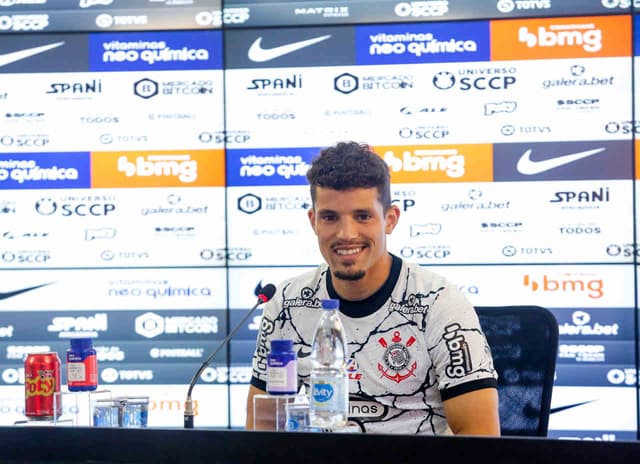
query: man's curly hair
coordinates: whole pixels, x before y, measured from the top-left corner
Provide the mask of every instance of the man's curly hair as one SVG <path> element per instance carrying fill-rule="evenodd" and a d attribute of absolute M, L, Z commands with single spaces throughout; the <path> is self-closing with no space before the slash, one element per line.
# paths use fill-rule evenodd
<path fill-rule="evenodd" d="M 317 186 L 338 190 L 348 190 L 356 188 L 378 188 L 378 199 L 386 212 L 391 205 L 390 184 L 390 176 L 389 169 L 385 161 L 373 151 L 369 145 L 351 141 L 349 142 L 339 142 L 334 146 L 323 149 L 317 157 L 313 160 L 310 168 L 307 172 L 306 176 L 310 186 L 310 192 L 314 208 L 316 200 L 316 190 Z"/>

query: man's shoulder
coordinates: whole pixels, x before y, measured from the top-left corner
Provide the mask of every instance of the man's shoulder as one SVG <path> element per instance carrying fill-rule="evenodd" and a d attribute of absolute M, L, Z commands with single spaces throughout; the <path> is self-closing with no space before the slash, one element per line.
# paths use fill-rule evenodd
<path fill-rule="evenodd" d="M 307 287 L 315 288 L 324 280 L 324 276 L 327 270 L 327 266 L 321 265 L 285 279 L 277 286 L 282 289 L 287 293 L 290 292 L 296 292 L 301 289 Z"/>
<path fill-rule="evenodd" d="M 444 275 L 426 268 L 416 263 L 403 260 L 403 272 L 405 272 L 409 279 L 414 281 L 416 285 L 421 287 L 424 286 L 432 287 L 433 286 L 438 287 L 451 285 L 451 282 Z"/>

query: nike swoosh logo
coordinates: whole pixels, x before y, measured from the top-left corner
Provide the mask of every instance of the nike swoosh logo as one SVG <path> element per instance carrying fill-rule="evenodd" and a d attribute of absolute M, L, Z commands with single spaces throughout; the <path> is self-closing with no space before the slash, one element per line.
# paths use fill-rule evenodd
<path fill-rule="evenodd" d="M 565 155 L 541 161 L 533 161 L 530 159 L 531 149 L 527 150 L 518 161 L 517 166 L 518 172 L 525 175 L 533 175 L 542 173 L 550 170 L 599 153 L 605 150 L 605 147 L 581 152 Z"/>
<path fill-rule="evenodd" d="M 7 53 L 3 54 L 0 54 L 0 67 L 19 61 L 24 59 L 47 51 L 57 47 L 62 46 L 65 42 L 58 42 L 51 44 Z"/>
<path fill-rule="evenodd" d="M 2 293 L 0 293 L 0 301 L 5 300 L 18 295 L 24 293 L 43 287 L 51 284 L 52 283 L 48 283 L 44 284 L 8 292 Z"/>
<path fill-rule="evenodd" d="M 570 409 L 586 404 L 588 404 L 594 401 L 595 400 L 591 400 L 582 402 L 579 403 L 571 404 L 563 406 L 552 408 L 550 410 L 550 414 L 552 414 Z"/>
<path fill-rule="evenodd" d="M 248 57 L 251 61 L 258 62 L 267 62 L 293 52 L 310 46 L 325 40 L 331 37 L 331 35 L 327 35 L 284 45 L 268 49 L 262 48 L 262 37 L 260 37 L 253 42 L 250 47 L 248 53 Z"/>

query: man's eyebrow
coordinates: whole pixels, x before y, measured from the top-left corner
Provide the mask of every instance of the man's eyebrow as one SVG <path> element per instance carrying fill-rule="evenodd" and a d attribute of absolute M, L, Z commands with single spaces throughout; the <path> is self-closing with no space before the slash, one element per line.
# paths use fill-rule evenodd
<path fill-rule="evenodd" d="M 371 208 L 358 208 L 347 213 L 350 214 L 361 214 L 365 213 L 370 215 L 373 209 Z M 332 209 L 326 208 L 321 208 L 323 209 L 318 209 L 317 214 L 333 214 L 337 215 L 339 213 L 338 212 Z"/>
<path fill-rule="evenodd" d="M 336 211 L 331 209 L 325 208 L 321 208 L 323 209 L 318 209 L 317 213 L 320 214 L 322 213 L 325 214 L 329 213 L 336 214 Z"/>

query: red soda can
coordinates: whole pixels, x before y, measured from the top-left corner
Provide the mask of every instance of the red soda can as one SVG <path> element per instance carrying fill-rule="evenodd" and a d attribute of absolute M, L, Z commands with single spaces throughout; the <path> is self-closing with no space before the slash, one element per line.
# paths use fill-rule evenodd
<path fill-rule="evenodd" d="M 61 397 L 60 393 L 61 385 L 61 363 L 57 353 L 53 352 L 41 353 L 29 354 L 25 361 L 25 415 L 28 419 L 37 420 L 48 420 L 61 416 Z"/>

